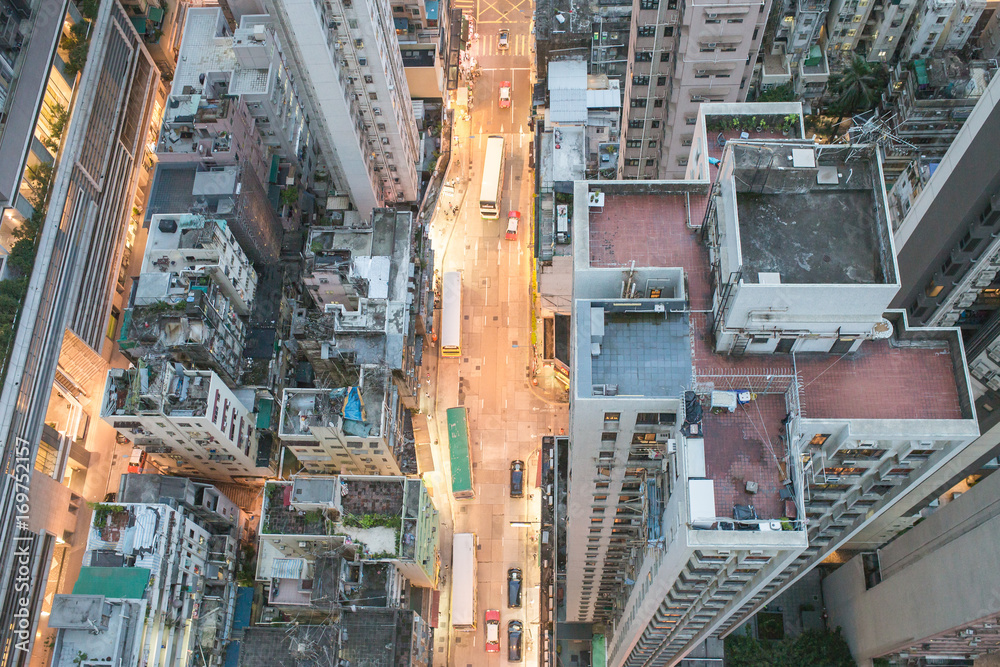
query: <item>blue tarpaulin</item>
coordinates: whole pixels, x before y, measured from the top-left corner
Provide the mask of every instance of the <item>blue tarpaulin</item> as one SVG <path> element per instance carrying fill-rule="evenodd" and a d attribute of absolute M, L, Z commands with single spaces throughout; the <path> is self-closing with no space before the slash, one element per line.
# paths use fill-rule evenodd
<path fill-rule="evenodd" d="M 406 31 L 408 28 L 408 18 L 394 17 L 394 23 L 396 31 Z"/>
<path fill-rule="evenodd" d="M 425 8 L 426 18 L 429 20 L 438 20 L 439 4 L 439 0 L 425 0 Z"/>
<path fill-rule="evenodd" d="M 234 641 L 229 643 L 226 649 L 223 667 L 237 667 L 239 663 L 240 647 L 240 642 Z"/>
<path fill-rule="evenodd" d="M 232 625 L 232 630 L 242 630 L 250 625 L 254 587 L 238 587 L 236 597 L 235 607 Z"/>
<path fill-rule="evenodd" d="M 343 415 L 346 420 L 363 421 L 361 399 L 357 387 L 350 387 L 344 407 L 344 411 Z"/>

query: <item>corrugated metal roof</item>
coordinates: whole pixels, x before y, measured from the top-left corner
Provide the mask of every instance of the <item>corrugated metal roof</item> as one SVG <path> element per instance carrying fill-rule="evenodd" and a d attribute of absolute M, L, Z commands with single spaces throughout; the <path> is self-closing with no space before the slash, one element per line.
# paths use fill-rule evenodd
<path fill-rule="evenodd" d="M 588 108 L 619 108 L 621 105 L 621 96 L 619 90 L 615 89 L 589 89 L 586 96 Z"/>
<path fill-rule="evenodd" d="M 300 558 L 298 559 L 285 559 L 277 558 L 272 561 L 271 574 L 271 578 L 284 579 L 301 579 L 304 568 L 304 560 Z"/>
<path fill-rule="evenodd" d="M 574 89 L 587 90 L 587 62 L 576 60 L 568 61 L 553 61 L 548 64 L 548 87 L 550 91 L 564 89 Z"/>
<path fill-rule="evenodd" d="M 587 122 L 587 110 L 588 92 L 585 88 L 576 90 L 566 89 L 559 89 L 550 92 L 549 120 L 556 123 Z"/>

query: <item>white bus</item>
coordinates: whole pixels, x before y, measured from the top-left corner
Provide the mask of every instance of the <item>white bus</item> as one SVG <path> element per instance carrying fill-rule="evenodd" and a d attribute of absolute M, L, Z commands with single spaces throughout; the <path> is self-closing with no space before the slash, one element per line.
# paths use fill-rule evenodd
<path fill-rule="evenodd" d="M 454 630 L 472 631 L 476 629 L 476 601 L 477 580 L 476 537 L 475 533 L 457 533 L 453 537 L 451 624 Z"/>
<path fill-rule="evenodd" d="M 461 274 L 457 271 L 444 273 L 442 280 L 441 350 L 441 357 L 456 357 L 461 356 L 461 324 L 462 320 L 461 309 Z"/>
<path fill-rule="evenodd" d="M 500 208 L 503 185 L 505 154 L 504 138 L 500 136 L 489 136 L 487 142 L 483 173 L 483 178 L 480 199 L 481 217 L 488 219 L 497 219 L 500 214 Z"/>

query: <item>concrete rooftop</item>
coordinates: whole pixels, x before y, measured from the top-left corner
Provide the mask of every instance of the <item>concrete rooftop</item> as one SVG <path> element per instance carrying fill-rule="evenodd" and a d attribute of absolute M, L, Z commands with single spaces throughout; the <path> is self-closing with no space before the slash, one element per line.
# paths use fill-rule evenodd
<path fill-rule="evenodd" d="M 927 333 L 919 346 L 898 346 L 902 321 L 897 323 L 893 341 L 866 341 L 857 352 L 846 356 L 827 354 L 800 354 L 792 355 L 751 355 L 736 357 L 714 354 L 711 342 L 711 326 L 703 311 L 712 309 L 712 288 L 707 249 L 700 239 L 700 231 L 685 227 L 689 206 L 691 217 L 701 220 L 705 200 L 696 187 L 687 204 L 682 193 L 657 194 L 651 185 L 641 184 L 614 187 L 601 182 L 605 195 L 604 209 L 589 209 L 589 230 L 579 229 L 589 233 L 590 267 L 627 267 L 634 258 L 636 266 L 683 267 L 691 313 L 689 340 L 692 372 L 686 385 L 719 377 L 772 375 L 791 376 L 797 371 L 801 384 L 801 400 L 805 413 L 812 418 L 893 419 L 970 419 L 971 411 L 963 400 L 958 381 L 964 382 L 964 372 L 955 365 L 953 352 L 959 341 L 953 332 Z M 646 349 L 673 349 L 672 327 L 648 325 L 642 346 L 620 346 L 614 343 L 616 324 L 606 325 L 606 341 L 610 335 L 616 367 L 631 366 L 634 378 L 654 354 Z M 629 394 L 623 382 L 618 394 Z"/>
<path fill-rule="evenodd" d="M 736 143 L 732 150 L 744 281 L 758 283 L 758 274 L 764 272 L 779 273 L 783 283 L 804 284 L 866 284 L 891 282 L 880 258 L 888 254 L 887 220 L 877 206 L 876 193 L 881 189 L 877 167 L 870 159 L 857 157 L 845 164 L 846 153 L 802 148 L 808 144 L 771 143 L 767 145 Z"/>

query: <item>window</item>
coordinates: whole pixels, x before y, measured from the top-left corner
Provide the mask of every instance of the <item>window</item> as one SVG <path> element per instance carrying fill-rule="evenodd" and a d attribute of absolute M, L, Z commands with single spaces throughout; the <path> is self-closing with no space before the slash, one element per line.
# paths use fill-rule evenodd
<path fill-rule="evenodd" d="M 815 434 L 811 440 L 809 444 L 813 446 L 822 446 L 830 436 L 832 434 Z"/>
<path fill-rule="evenodd" d="M 628 159 L 625 161 L 626 165 L 626 166 L 633 167 L 638 167 L 639 165 L 639 160 L 637 159 Z"/>
<path fill-rule="evenodd" d="M 637 35 L 640 37 L 651 37 L 655 36 L 655 26 L 648 26 L 639 26 L 637 30 Z"/>
<path fill-rule="evenodd" d="M 632 80 L 633 85 L 649 86 L 650 78 L 651 77 L 642 75 L 633 75 Z"/>
<path fill-rule="evenodd" d="M 601 443 L 612 443 L 616 442 L 617 437 L 617 433 L 611 432 L 602 433 Z"/>
<path fill-rule="evenodd" d="M 657 108 L 662 108 L 664 100 L 662 99 L 655 99 L 654 102 L 654 107 Z"/>
<path fill-rule="evenodd" d="M 600 451 L 599 454 L 599 458 L 602 459 L 613 459 L 614 457 L 614 452 L 612 451 Z"/>
<path fill-rule="evenodd" d="M 367 66 L 367 59 L 362 57 L 358 59 L 358 64 L 361 66 Z"/>
<path fill-rule="evenodd" d="M 626 140 L 626 148 L 641 148 L 642 144 L 641 140 Z"/>
<path fill-rule="evenodd" d="M 943 289 L 943 285 L 937 285 L 932 279 L 928 284 L 925 289 L 925 293 L 927 297 L 934 298 L 940 295 Z"/>
<path fill-rule="evenodd" d="M 657 146 L 657 141 L 655 140 L 650 140 L 648 143 L 648 147 L 651 148 L 656 148 Z"/>
<path fill-rule="evenodd" d="M 653 58 L 652 57 L 652 51 L 638 51 L 635 55 L 635 62 L 651 62 Z"/>
<path fill-rule="evenodd" d="M 630 101 L 630 106 L 633 108 L 645 108 L 647 104 L 647 100 L 644 98 L 632 98 Z"/>
<path fill-rule="evenodd" d="M 369 75 L 364 75 L 364 80 L 366 84 L 373 84 L 374 80 L 373 76 Z"/>
<path fill-rule="evenodd" d="M 655 120 L 651 121 L 651 127 L 654 128 L 659 128 L 660 126 L 661 121 L 659 120 Z"/>
<path fill-rule="evenodd" d="M 358 21 L 354 19 L 348 19 L 348 23 L 350 28 L 353 29 L 357 29 L 358 27 Z"/>
<path fill-rule="evenodd" d="M 639 129 L 643 128 L 644 124 L 644 120 L 629 120 L 629 129 Z"/>
<path fill-rule="evenodd" d="M 706 19 L 705 22 L 707 24 L 719 24 L 721 23 L 721 19 Z"/>
<path fill-rule="evenodd" d="M 697 117 L 695 116 L 689 116 L 685 117 L 685 124 L 688 125 L 695 125 L 697 122 Z"/>
<path fill-rule="evenodd" d="M 861 467 L 827 467 L 823 469 L 823 474 L 828 477 L 855 476 L 860 476 L 868 469 Z"/>
<path fill-rule="evenodd" d="M 368 95 L 370 100 L 376 100 L 378 99 L 377 94 L 376 92 L 369 92 Z"/>
<path fill-rule="evenodd" d="M 716 46 L 713 44 L 701 44 L 699 50 L 699 51 L 704 53 L 713 52 L 716 50 Z"/>
<path fill-rule="evenodd" d="M 640 9 L 645 10 L 654 10 L 658 9 L 659 4 L 659 0 L 641 0 L 640 5 Z"/>
<path fill-rule="evenodd" d="M 666 76 L 658 76 L 657 79 L 657 86 L 662 86 L 666 85 Z"/>
<path fill-rule="evenodd" d="M 660 62 L 669 62 L 670 58 L 670 52 L 665 51 L 660 53 Z"/>
<path fill-rule="evenodd" d="M 595 495 L 594 498 L 595 501 L 606 501 L 608 497 L 607 495 Z"/>
<path fill-rule="evenodd" d="M 737 50 L 737 45 L 735 44 L 729 44 L 727 45 L 723 45 L 720 50 L 723 52 L 736 52 Z"/>
<path fill-rule="evenodd" d="M 617 424 L 620 420 L 620 412 L 604 412 L 604 420 L 605 424 L 612 423 Z"/>
<path fill-rule="evenodd" d="M 355 40 L 355 47 L 359 49 L 365 48 L 364 47 L 364 43 L 363 39 L 359 38 L 358 38 L 356 39 Z"/>
<path fill-rule="evenodd" d="M 664 29 L 663 36 L 666 37 L 672 37 L 674 33 L 674 27 L 672 26 L 665 26 Z"/>
<path fill-rule="evenodd" d="M 882 457 L 886 451 L 885 449 L 868 448 L 848 448 L 839 450 L 835 454 L 835 458 L 840 459 L 855 459 L 876 460 Z"/>

